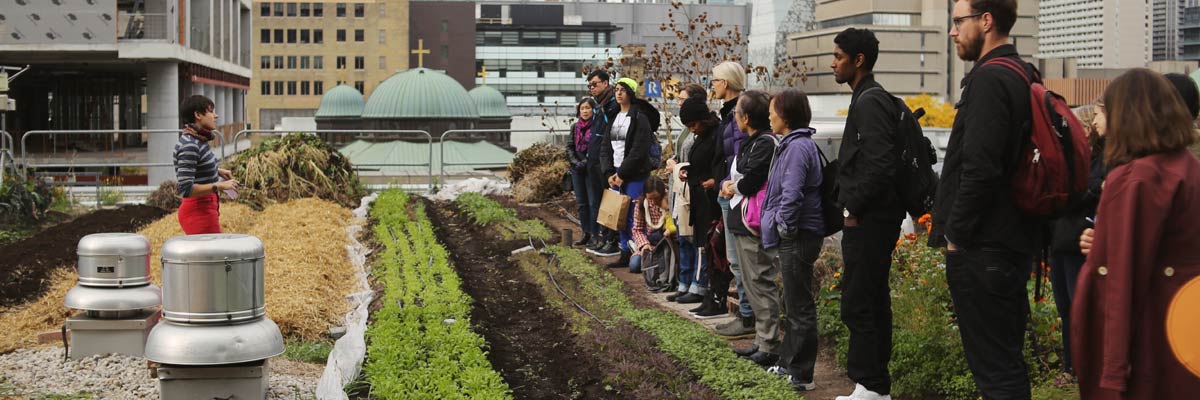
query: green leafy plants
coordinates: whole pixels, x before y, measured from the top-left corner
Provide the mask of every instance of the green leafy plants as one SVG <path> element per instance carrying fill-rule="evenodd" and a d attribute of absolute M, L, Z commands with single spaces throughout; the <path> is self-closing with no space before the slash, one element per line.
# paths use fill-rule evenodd
<path fill-rule="evenodd" d="M 515 211 L 483 195 L 476 193 L 464 193 L 455 200 L 457 204 L 478 226 L 493 226 L 498 228 L 501 235 L 507 240 L 512 240 L 530 238 L 542 240 L 549 240 L 552 234 L 539 220 L 520 220 Z"/>
<path fill-rule="evenodd" d="M 890 366 L 892 377 L 892 394 L 912 398 L 937 397 L 953 399 L 975 399 L 978 394 L 965 358 L 946 278 L 943 250 L 927 247 L 927 228 L 925 233 L 912 234 L 899 238 L 894 255 L 890 279 L 893 320 L 893 348 Z M 1061 363 L 1058 356 L 1062 349 L 1058 328 L 1061 324 L 1046 282 L 1043 299 L 1032 299 L 1034 281 L 1030 279 L 1031 309 L 1031 325 L 1026 340 L 1026 358 L 1036 393 L 1041 393 L 1041 398 L 1060 398 L 1070 390 L 1052 387 Z M 838 364 L 845 366 L 849 332 L 840 319 L 840 273 L 835 273 L 823 279 L 818 304 L 818 328 L 822 335 L 836 342 Z"/>
<path fill-rule="evenodd" d="M 331 343 L 323 341 L 309 341 L 297 340 L 285 343 L 285 350 L 284 357 L 290 360 L 309 363 L 326 363 L 329 355 L 333 347 Z"/>
<path fill-rule="evenodd" d="M 436 240 L 432 226 L 422 205 L 411 206 L 407 194 L 392 190 L 384 193 L 374 203 L 372 214 L 377 221 L 373 234 L 383 247 L 379 263 L 373 270 L 376 279 L 383 284 L 382 308 L 375 312 L 375 320 L 366 333 L 370 343 L 364 371 L 371 386 L 371 396 L 383 399 L 506 399 L 511 398 L 510 390 L 486 358 L 483 338 L 471 330 L 470 321 L 471 300 L 460 288 L 461 281 L 448 260 L 448 253 Z"/>

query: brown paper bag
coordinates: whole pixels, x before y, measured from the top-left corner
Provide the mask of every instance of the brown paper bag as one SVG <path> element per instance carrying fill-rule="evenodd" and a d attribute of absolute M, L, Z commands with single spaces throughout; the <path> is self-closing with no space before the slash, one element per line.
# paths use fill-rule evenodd
<path fill-rule="evenodd" d="M 601 225 L 613 230 L 619 231 L 625 228 L 630 204 L 630 198 L 615 190 L 608 189 L 604 191 L 597 218 L 597 222 Z"/>

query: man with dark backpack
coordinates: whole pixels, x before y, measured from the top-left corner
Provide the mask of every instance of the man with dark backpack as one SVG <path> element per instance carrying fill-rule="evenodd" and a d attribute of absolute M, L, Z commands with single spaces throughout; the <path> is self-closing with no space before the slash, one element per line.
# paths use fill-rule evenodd
<path fill-rule="evenodd" d="M 846 373 L 856 384 L 854 392 L 847 396 L 838 396 L 838 400 L 867 400 L 890 399 L 890 376 L 888 369 L 892 347 L 892 316 L 890 305 L 889 270 L 905 210 L 896 185 L 902 165 L 900 161 L 903 139 L 898 131 L 901 116 L 912 117 L 906 106 L 896 104 L 893 97 L 875 81 L 872 71 L 879 54 L 879 42 L 870 30 L 849 28 L 836 35 L 832 68 L 837 82 L 850 85 L 853 93 L 838 159 L 838 202 L 843 208 L 844 228 L 841 242 L 843 259 L 841 318 L 850 331 Z"/>
<path fill-rule="evenodd" d="M 1020 60 L 1017 50 L 1007 39 L 1016 20 L 1017 0 L 955 0 L 951 14 L 953 23 L 950 32 L 962 60 L 975 62 L 974 67 L 965 77 L 935 202 L 929 245 L 946 248 L 946 274 L 966 360 L 983 399 L 1030 399 L 1031 387 L 1023 351 L 1024 331 L 1028 320 L 1029 302 L 1026 286 L 1038 237 L 1040 218 L 1021 209 L 1014 194 L 1019 186 L 1016 182 L 1024 156 L 1031 146 L 1031 128 L 1034 124 L 1030 82 L 1025 77 L 1033 76 L 1032 67 Z M 1024 75 L 998 62 L 1018 64 L 1026 71 Z"/>

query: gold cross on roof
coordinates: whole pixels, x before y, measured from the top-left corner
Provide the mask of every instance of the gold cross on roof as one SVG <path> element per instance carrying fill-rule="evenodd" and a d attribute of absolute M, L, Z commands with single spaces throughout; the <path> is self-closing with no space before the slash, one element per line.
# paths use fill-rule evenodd
<path fill-rule="evenodd" d="M 482 66 L 484 67 L 481 67 L 481 71 L 476 75 L 482 78 L 482 85 L 486 85 L 487 71 L 486 66 Z"/>
<path fill-rule="evenodd" d="M 426 54 L 430 54 L 431 50 L 424 48 L 423 43 L 423 39 L 418 39 L 418 44 L 417 49 L 411 50 L 411 53 L 418 56 L 418 68 L 423 68 L 423 56 Z"/>

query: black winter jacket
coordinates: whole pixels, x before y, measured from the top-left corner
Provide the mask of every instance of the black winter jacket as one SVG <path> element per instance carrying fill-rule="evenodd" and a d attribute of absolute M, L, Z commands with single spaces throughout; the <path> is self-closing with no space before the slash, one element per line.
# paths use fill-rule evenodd
<path fill-rule="evenodd" d="M 963 89 L 961 99 L 956 105 L 958 111 L 952 130 L 934 205 L 932 231 L 929 242 L 931 246 L 945 246 L 948 241 L 960 249 L 980 249 L 1005 250 L 1028 254 L 1034 253 L 1039 234 L 1038 219 L 1027 215 L 1017 208 L 1012 198 L 1011 182 L 1022 148 L 1029 140 L 1031 125 L 1030 87 L 1020 75 L 1000 65 L 983 66 L 986 61 L 999 57 L 1009 57 L 1020 61 L 1014 45 L 1001 45 L 980 59 L 962 82 Z"/>
<path fill-rule="evenodd" d="M 612 87 L 600 98 L 596 100 L 600 103 L 600 110 L 597 110 L 593 117 L 594 121 L 591 127 L 592 133 L 588 148 L 587 161 L 589 176 L 600 181 L 602 185 L 607 185 L 606 181 L 609 175 L 606 175 L 601 165 L 601 147 L 604 139 L 608 134 L 611 126 L 611 122 L 619 112 L 620 108 L 616 101 Z"/>
<path fill-rule="evenodd" d="M 615 173 L 622 181 L 640 181 L 646 179 L 653 170 L 659 167 L 650 158 L 650 145 L 657 140 L 656 131 L 660 114 L 649 103 L 639 99 L 630 108 L 629 115 L 631 122 L 626 135 L 623 161 L 618 169 L 615 164 L 612 142 L 613 133 L 611 123 L 600 145 L 601 157 L 601 169 L 605 178 Z"/>
<path fill-rule="evenodd" d="M 903 218 L 905 212 L 895 186 L 897 172 L 900 168 L 899 159 L 900 148 L 896 130 L 898 124 L 899 112 L 892 98 L 874 79 L 873 75 L 868 75 L 859 82 L 852 95 L 851 104 L 838 155 L 839 163 L 837 182 L 839 189 L 839 205 L 849 211 L 851 215 L 861 219 L 882 219 L 890 221 L 897 221 Z M 866 93 L 870 88 L 879 88 Z"/>
<path fill-rule="evenodd" d="M 702 183 L 708 179 L 718 180 L 719 174 L 713 163 L 706 161 L 715 159 L 722 156 L 722 151 L 715 127 L 706 132 L 697 132 L 693 133 L 695 140 L 688 154 L 688 159 L 697 161 L 682 168 L 688 171 L 687 181 L 690 197 L 690 223 L 694 228 L 696 232 L 706 232 L 711 223 L 719 219 L 721 215 L 719 206 L 716 200 L 720 187 L 718 182 L 714 182 L 714 186 L 710 189 L 704 189 Z"/>
<path fill-rule="evenodd" d="M 1078 255 L 1082 254 L 1078 239 L 1084 230 L 1095 225 L 1086 218 L 1094 218 L 1100 198 L 1102 186 L 1108 170 L 1103 163 L 1103 151 L 1093 151 L 1087 191 L 1072 202 L 1061 218 L 1055 220 L 1051 244 L 1051 253 Z"/>
<path fill-rule="evenodd" d="M 767 180 L 770 173 L 771 163 L 777 146 L 772 131 L 764 130 L 743 140 L 736 158 L 736 170 L 744 176 L 734 184 L 736 192 L 747 197 L 754 195 L 767 184 Z M 746 202 L 744 201 L 737 206 L 730 212 L 728 231 L 739 235 L 746 236 L 754 235 L 744 225 L 741 218 L 741 212 Z"/>

